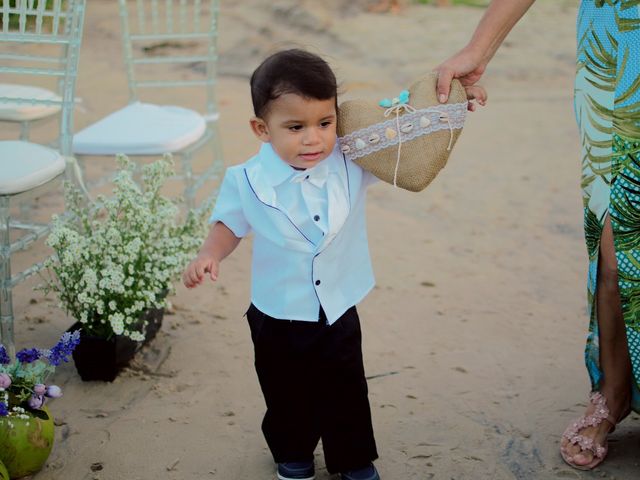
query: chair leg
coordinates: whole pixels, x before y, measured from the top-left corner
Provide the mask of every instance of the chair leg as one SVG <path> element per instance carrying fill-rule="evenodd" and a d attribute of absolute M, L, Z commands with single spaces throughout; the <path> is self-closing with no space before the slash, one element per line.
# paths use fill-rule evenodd
<path fill-rule="evenodd" d="M 192 189 L 193 183 L 192 153 L 190 152 L 181 155 L 182 168 L 184 179 L 184 192 L 186 204 L 188 209 L 193 209 L 195 201 L 195 196 L 196 192 Z"/>
<path fill-rule="evenodd" d="M 11 268 L 10 257 L 10 232 L 9 225 L 10 221 L 9 202 L 9 198 L 1 195 L 0 200 L 0 341 L 5 347 L 11 358 L 15 357 L 15 351 L 13 325 L 14 319 L 13 313 L 12 296 Z"/>
<path fill-rule="evenodd" d="M 84 156 L 75 154 L 73 154 L 73 158 L 67 160 L 67 167 L 65 173 L 65 180 L 75 186 L 81 189 L 86 196 L 90 187 L 98 186 L 102 186 L 105 182 L 99 185 L 95 185 L 90 182 L 87 175 L 86 165 Z"/>
<path fill-rule="evenodd" d="M 224 165 L 222 147 L 222 143 L 220 137 L 220 131 L 219 124 L 217 121 L 211 126 L 213 134 L 211 140 L 213 157 L 212 166 L 211 173 L 211 177 L 221 179 L 221 176 L 224 170 Z M 208 193 L 207 196 L 203 202 L 204 203 L 208 202 L 217 195 L 218 187 Z M 219 180 L 216 185 L 219 187 L 221 181 Z"/>
<path fill-rule="evenodd" d="M 32 202 L 28 202 L 24 201 L 26 202 L 21 202 L 19 206 L 19 214 L 21 221 L 29 222 L 31 220 L 32 216 L 31 217 L 32 209 Z"/>
<path fill-rule="evenodd" d="M 224 164 L 223 160 L 222 143 L 220 137 L 220 130 L 218 121 L 216 121 L 212 127 L 213 134 L 212 143 L 214 157 L 213 158 L 213 163 L 215 164 L 217 163 L 220 167 L 221 172 Z"/>
<path fill-rule="evenodd" d="M 30 132 L 30 123 L 27 121 L 23 122 L 21 122 L 20 135 L 20 140 L 23 141 L 28 141 Z"/>
<path fill-rule="evenodd" d="M 20 123 L 20 134 L 19 139 L 22 141 L 28 141 L 30 133 L 30 121 L 24 121 Z M 26 221 L 30 220 L 31 210 L 31 204 L 28 202 L 24 202 L 19 206 L 20 213 L 20 217 Z"/>

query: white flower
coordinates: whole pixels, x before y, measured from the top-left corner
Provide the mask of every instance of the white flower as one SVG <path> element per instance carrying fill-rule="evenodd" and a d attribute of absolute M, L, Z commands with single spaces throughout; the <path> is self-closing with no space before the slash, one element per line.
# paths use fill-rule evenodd
<path fill-rule="evenodd" d="M 65 197 L 69 210 L 77 214 L 79 218 L 57 217 L 47 241 L 56 254 L 46 263 L 52 275 L 43 288 L 57 294 L 60 305 L 87 328 L 106 326 L 114 333 L 127 335 L 136 341 L 144 337 L 138 329 L 140 314 L 148 308 L 162 305 L 164 293 L 196 252 L 206 232 L 206 207 L 199 213 L 189 212 L 182 223 L 178 223 L 179 209 L 175 202 L 159 194 L 163 184 L 172 174 L 173 160 L 168 156 L 143 167 L 143 184 L 139 185 L 132 179 L 133 162 L 121 155 L 118 159 L 120 167 L 114 182 L 113 197 L 97 197 L 95 206 L 86 209 L 82 196 L 69 187 Z"/>
<path fill-rule="evenodd" d="M 109 316 L 109 321 L 113 330 L 116 335 L 121 335 L 124 331 L 124 316 L 120 313 L 115 313 Z"/>
<path fill-rule="evenodd" d="M 144 336 L 142 333 L 134 331 L 129 334 L 130 338 L 135 341 L 143 341 L 145 337 Z"/>

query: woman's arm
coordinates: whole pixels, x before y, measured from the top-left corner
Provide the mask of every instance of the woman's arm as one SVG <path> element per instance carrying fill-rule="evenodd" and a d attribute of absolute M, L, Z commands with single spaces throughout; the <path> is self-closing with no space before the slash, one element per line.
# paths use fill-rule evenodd
<path fill-rule="evenodd" d="M 534 2 L 536 0 L 493 0 L 488 7 L 468 44 L 459 52 L 435 68 L 439 75 L 437 88 L 440 102 L 445 102 L 448 98 L 452 79 L 457 77 L 466 88 L 469 99 L 475 98 L 473 85 L 480 79 L 490 61 L 507 35 Z"/>

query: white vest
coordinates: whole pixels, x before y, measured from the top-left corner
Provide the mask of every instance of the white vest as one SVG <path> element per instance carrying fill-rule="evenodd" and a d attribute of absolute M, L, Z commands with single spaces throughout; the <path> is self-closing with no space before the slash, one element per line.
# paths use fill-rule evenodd
<path fill-rule="evenodd" d="M 286 206 L 278 203 L 274 188 L 275 183 L 281 180 L 282 162 L 269 143 L 263 145 L 258 154 L 244 163 L 227 169 L 210 222 L 223 222 L 238 237 L 244 237 L 253 230 L 255 236 L 253 244 L 251 301 L 259 309 L 271 317 L 288 320 L 317 321 L 320 307 L 325 311 L 329 324 L 333 323 L 350 307 L 360 302 L 375 285 L 368 247 L 365 216 L 366 187 L 376 181 L 375 177 L 344 157 L 337 148 L 323 162 L 327 162 L 328 231 L 317 245 L 304 234 L 291 218 Z"/>

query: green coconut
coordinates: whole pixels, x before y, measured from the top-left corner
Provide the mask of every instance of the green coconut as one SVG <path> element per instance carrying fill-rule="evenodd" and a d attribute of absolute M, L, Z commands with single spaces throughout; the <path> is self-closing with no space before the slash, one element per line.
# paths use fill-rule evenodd
<path fill-rule="evenodd" d="M 54 441 L 54 421 L 46 407 L 41 410 L 30 412 L 31 414 L 28 419 L 24 419 L 13 417 L 0 417 L 0 460 L 8 473 L 5 478 L 0 468 L 0 480 L 7 478 L 15 479 L 30 475 L 38 471 L 43 467 L 51 452 Z"/>
<path fill-rule="evenodd" d="M 0 461 L 0 480 L 8 480 L 10 479 L 9 474 L 4 464 Z"/>

